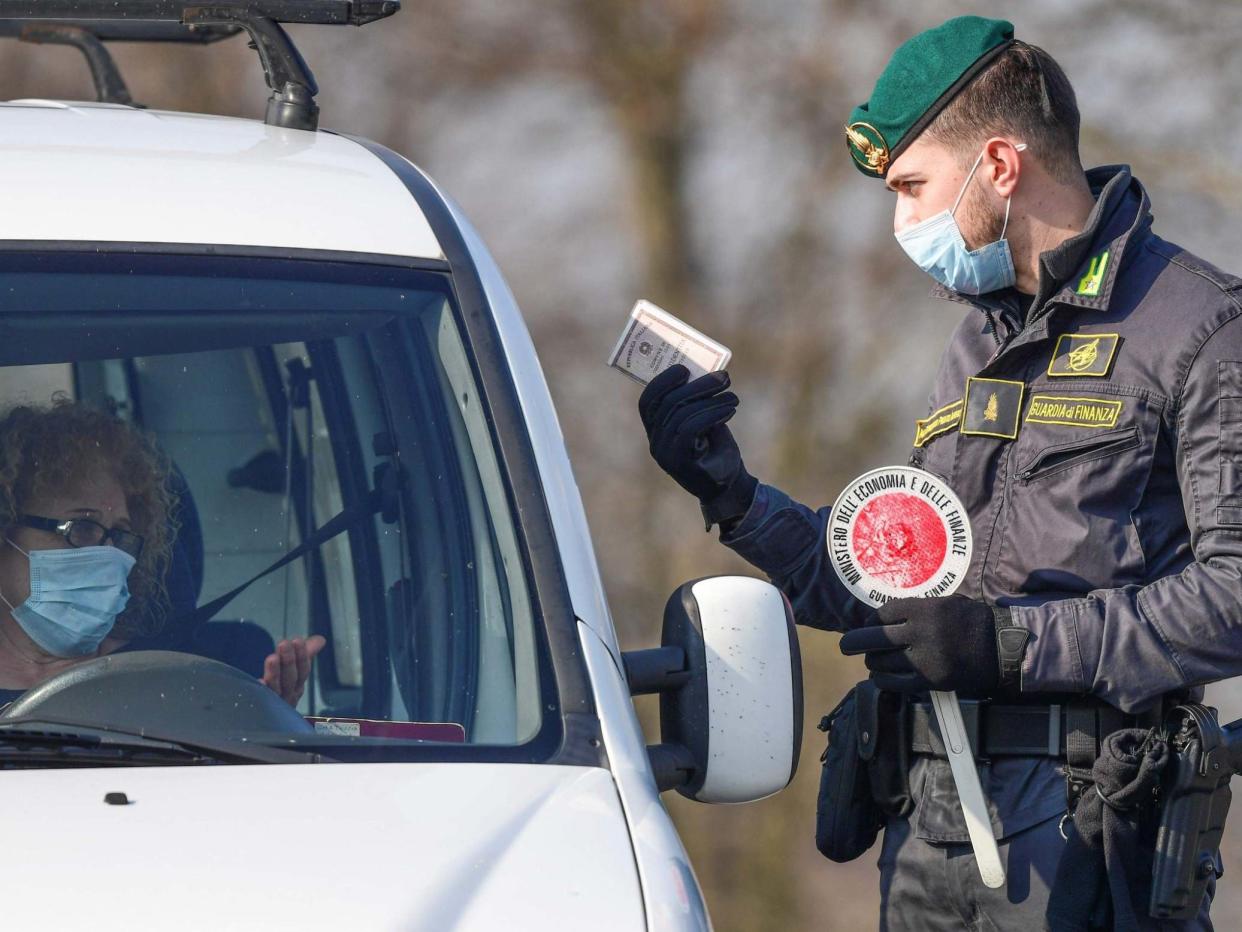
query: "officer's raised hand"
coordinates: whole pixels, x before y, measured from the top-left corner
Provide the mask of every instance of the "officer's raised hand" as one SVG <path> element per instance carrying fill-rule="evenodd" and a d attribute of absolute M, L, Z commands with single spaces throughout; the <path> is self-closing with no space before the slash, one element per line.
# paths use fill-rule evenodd
<path fill-rule="evenodd" d="M 656 376 L 648 385 L 639 399 L 639 413 L 647 433 L 650 451 L 657 464 L 685 489 L 699 499 L 708 527 L 716 523 L 726 524 L 742 517 L 751 503 L 757 482 L 745 469 L 738 446 L 726 424 L 736 411 L 739 401 L 738 396 L 729 390 L 730 379 L 726 371 L 714 372 L 690 381 L 686 366 L 675 365 Z"/>
<path fill-rule="evenodd" d="M 1022 652 L 1030 635 L 1025 629 L 1010 626 L 1008 612 L 959 595 L 935 598 L 910 598 L 891 601 L 878 608 L 874 624 L 845 633 L 839 645 L 845 655 L 865 654 L 865 661 L 876 685 L 885 690 L 908 693 L 930 690 L 955 690 L 978 697 L 993 695 L 1001 689 L 1017 689 Z"/>

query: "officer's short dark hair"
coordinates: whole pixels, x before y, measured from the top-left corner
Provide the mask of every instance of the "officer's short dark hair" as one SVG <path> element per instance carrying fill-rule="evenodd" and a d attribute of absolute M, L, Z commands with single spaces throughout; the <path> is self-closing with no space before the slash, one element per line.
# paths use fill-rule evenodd
<path fill-rule="evenodd" d="M 964 161 L 971 162 L 978 156 L 978 146 L 992 135 L 1006 135 L 1027 143 L 1030 150 L 1056 179 L 1068 184 L 1082 179 L 1083 171 L 1079 153 L 1080 116 L 1074 91 L 1066 74 L 1050 55 L 1041 48 L 1016 40 L 1011 46 L 962 90 L 933 121 L 926 131 L 931 139 L 961 154 Z"/>

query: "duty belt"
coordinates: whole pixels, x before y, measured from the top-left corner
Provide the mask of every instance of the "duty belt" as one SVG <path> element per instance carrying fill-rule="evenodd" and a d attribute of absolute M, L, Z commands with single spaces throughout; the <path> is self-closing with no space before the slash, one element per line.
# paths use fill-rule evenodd
<path fill-rule="evenodd" d="M 1097 702 L 1039 705 L 1002 705 L 989 702 L 964 700 L 960 703 L 968 738 L 977 758 L 998 756 L 1043 756 L 1066 759 L 1077 766 L 1077 759 L 1093 761 L 1104 738 L 1118 729 L 1154 724 L 1160 720 L 1160 705 L 1149 714 L 1138 716 L 1126 714 L 1109 705 Z M 931 703 L 914 702 L 909 705 L 911 751 L 916 754 L 946 757 Z"/>

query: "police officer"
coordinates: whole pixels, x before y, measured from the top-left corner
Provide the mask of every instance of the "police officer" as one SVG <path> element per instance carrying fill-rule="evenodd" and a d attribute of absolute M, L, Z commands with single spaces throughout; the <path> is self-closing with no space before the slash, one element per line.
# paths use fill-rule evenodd
<path fill-rule="evenodd" d="M 842 651 L 862 655 L 876 685 L 912 697 L 908 725 L 910 815 L 889 815 L 880 860 L 884 929 L 1041 929 L 1063 843 L 1061 818 L 1087 786 L 1083 778 L 1108 732 L 1153 721 L 1165 702 L 1242 669 L 1242 282 L 1155 235 L 1147 192 L 1125 165 L 1083 170 L 1078 154 L 1079 112 L 1066 74 L 1043 50 L 1014 39 L 1011 23 L 963 16 L 914 37 L 897 49 L 868 100 L 851 113 L 845 132 L 849 158 L 865 176 L 881 180 L 896 197 L 894 228 L 901 248 L 936 281 L 938 294 L 965 310 L 932 385 L 927 415 L 916 421 L 910 463 L 947 480 L 969 511 L 976 546 L 966 580 L 954 596 L 890 602 L 876 612 L 851 597 L 829 564 L 825 535 L 828 508 L 813 511 L 749 475 L 726 423 L 739 403 L 724 372 L 689 381 L 681 366 L 665 372 L 644 390 L 639 410 L 657 463 L 700 501 L 708 525 L 720 525 L 722 542 L 767 574 L 790 597 L 799 623 L 844 632 Z M 1001 890 L 982 886 L 946 762 L 928 724 L 928 689 L 951 690 L 985 700 L 967 716 L 1009 881 Z M 1208 894 L 1195 921 L 1161 928 L 1210 928 Z"/>

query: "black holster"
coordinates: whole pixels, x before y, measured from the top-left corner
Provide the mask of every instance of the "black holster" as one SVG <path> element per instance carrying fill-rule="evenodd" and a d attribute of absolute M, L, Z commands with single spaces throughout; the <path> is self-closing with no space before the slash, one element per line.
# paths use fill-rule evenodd
<path fill-rule="evenodd" d="M 906 816 L 913 809 L 908 780 L 910 757 L 906 699 L 903 695 L 881 691 L 868 680 L 857 684 L 820 723 L 819 728 L 828 733 L 828 745 L 821 757 L 822 769 L 817 807 L 816 846 L 824 856 L 839 863 L 853 860 L 870 848 L 888 816 Z"/>
<path fill-rule="evenodd" d="M 1216 709 L 1188 701 L 1171 710 L 1165 723 L 1171 752 L 1161 789 L 1162 807 L 1154 854 L 1149 913 L 1154 917 L 1165 919 L 1190 919 L 1198 914 L 1209 880 L 1222 875 L 1219 848 L 1231 802 L 1230 779 L 1237 771 L 1242 749 L 1240 722 L 1220 726 Z"/>

